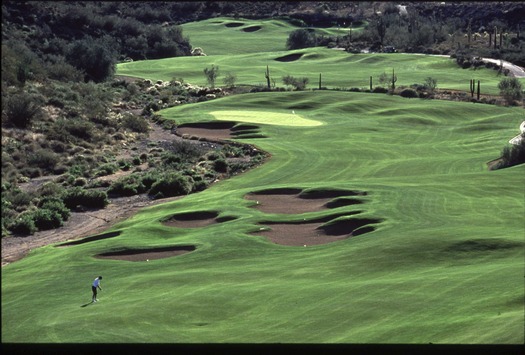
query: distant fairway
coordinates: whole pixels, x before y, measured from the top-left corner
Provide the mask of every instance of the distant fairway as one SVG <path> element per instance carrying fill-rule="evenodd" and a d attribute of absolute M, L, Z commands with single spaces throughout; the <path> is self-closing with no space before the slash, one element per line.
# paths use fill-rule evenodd
<path fill-rule="evenodd" d="M 229 121 L 245 126 L 257 126 L 258 135 L 232 138 L 272 154 L 263 165 L 175 201 L 147 208 L 87 241 L 60 247 L 51 245 L 31 251 L 28 257 L 2 268 L 2 341 L 17 343 L 219 343 L 488 344 L 524 344 L 523 311 L 524 298 L 523 277 L 525 255 L 524 192 L 525 165 L 489 172 L 486 163 L 498 157 L 508 140 L 516 135 L 525 116 L 522 108 L 437 100 L 407 99 L 392 95 L 332 90 L 250 93 L 168 108 L 157 113 L 179 125 Z M 367 86 L 368 76 L 395 67 L 401 83 L 421 82 L 426 75 L 436 76 L 443 87 L 462 87 L 474 73 L 494 93 L 499 79 L 492 70 L 461 70 L 448 59 L 413 55 L 353 55 L 320 48 L 306 50 L 227 55 L 227 44 L 221 54 L 195 58 L 181 58 L 120 64 L 117 73 L 166 81 L 179 74 L 191 83 L 205 84 L 202 69 L 212 63 L 236 72 L 242 84 L 263 82 L 267 62 L 276 78 L 285 73 L 316 77 L 321 70 L 330 86 Z M 280 233 L 293 233 L 306 227 L 315 243 L 300 245 L 276 243 Z M 98 304 L 90 304 L 90 282 L 100 273 L 104 278 Z M 147 248 L 156 258 L 135 261 L 107 257 L 113 255 L 130 255 Z M 303 53 L 299 60 L 282 63 L 273 59 L 295 53 Z M 160 257 L 154 252 L 171 249 L 185 252 L 169 257 Z M 293 201 L 288 205 L 269 208 L 272 200 Z M 268 34 L 259 46 L 274 46 Z M 265 26 L 260 20 L 238 26 Z M 309 208 L 300 211 L 300 197 Z M 239 36 L 259 33 L 239 31 Z M 214 31 L 202 25 L 202 33 Z"/>
<path fill-rule="evenodd" d="M 215 111 L 208 113 L 214 116 L 218 120 L 231 121 L 255 123 L 274 125 L 291 126 L 317 126 L 322 125 L 322 122 L 317 121 L 304 118 L 294 113 L 290 114 L 264 111 L 235 111 L 232 110 L 228 111 Z"/>

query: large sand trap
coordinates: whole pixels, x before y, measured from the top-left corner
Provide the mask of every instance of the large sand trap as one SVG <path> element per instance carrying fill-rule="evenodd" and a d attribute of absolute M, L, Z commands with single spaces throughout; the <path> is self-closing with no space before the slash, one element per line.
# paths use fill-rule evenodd
<path fill-rule="evenodd" d="M 193 136 L 208 139 L 215 140 L 219 140 L 228 139 L 232 138 L 232 129 L 236 123 L 230 122 L 206 122 L 204 123 L 198 123 L 186 124 L 178 126 L 176 130 L 177 134 L 183 137 L 189 136 L 189 137 Z"/>
<path fill-rule="evenodd" d="M 304 246 L 324 244 L 333 242 L 376 230 L 371 224 L 381 222 L 377 219 L 366 219 L 352 218 L 339 221 L 323 226 L 323 223 L 318 221 L 314 222 L 294 223 L 281 223 L 273 222 L 264 224 L 269 225 L 270 230 L 262 230 L 254 232 L 253 234 L 264 236 L 276 244 L 291 246 Z"/>
<path fill-rule="evenodd" d="M 95 255 L 96 258 L 105 259 L 109 259 L 129 261 L 147 261 L 171 257 L 187 253 L 195 250 L 197 248 L 192 245 L 187 245 L 185 246 L 181 246 L 163 247 L 147 249 L 126 249 L 118 251 L 110 252 L 103 253 Z"/>
<path fill-rule="evenodd" d="M 226 140 L 232 138 L 264 138 L 264 135 L 259 134 L 259 127 L 255 125 L 237 124 L 235 122 L 223 121 L 221 122 L 214 122 L 192 123 L 180 125 L 176 130 L 177 134 L 184 138 L 196 137 L 214 141 L 219 140 Z"/>
<path fill-rule="evenodd" d="M 335 208 L 355 204 L 362 203 L 362 201 L 356 199 L 336 198 L 342 196 L 347 196 L 366 195 L 366 192 L 360 192 L 340 190 L 316 190 L 304 192 L 300 189 L 274 189 L 255 192 L 245 195 L 245 198 L 258 203 L 253 207 L 265 213 L 288 214 L 298 214 L 318 211 L 330 208 Z"/>
<path fill-rule="evenodd" d="M 235 219 L 235 217 L 222 217 L 218 218 L 218 213 L 214 211 L 202 211 L 198 212 L 191 212 L 178 214 L 168 217 L 161 222 L 165 225 L 180 228 L 196 228 L 208 226 L 213 224 L 227 222 Z"/>

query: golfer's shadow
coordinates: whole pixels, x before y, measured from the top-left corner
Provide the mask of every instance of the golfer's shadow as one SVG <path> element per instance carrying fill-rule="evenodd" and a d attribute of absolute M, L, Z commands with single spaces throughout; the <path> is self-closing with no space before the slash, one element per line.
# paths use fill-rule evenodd
<path fill-rule="evenodd" d="M 86 307 L 94 303 L 93 301 L 88 303 L 87 303 L 83 305 L 81 305 L 81 309 L 82 308 Z"/>

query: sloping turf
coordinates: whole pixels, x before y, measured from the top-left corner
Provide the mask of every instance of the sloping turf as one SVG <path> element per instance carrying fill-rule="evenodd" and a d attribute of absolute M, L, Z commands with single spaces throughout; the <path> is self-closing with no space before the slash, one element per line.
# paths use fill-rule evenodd
<path fill-rule="evenodd" d="M 110 229 L 123 232 L 115 237 L 62 248 L 49 246 L 33 251 L 28 257 L 2 268 L 2 342 L 157 343 L 408 343 L 514 344 L 524 342 L 523 317 L 524 218 L 524 165 L 490 172 L 485 163 L 499 156 L 503 144 L 514 136 L 523 118 L 523 109 L 433 100 L 405 99 L 395 96 L 345 92 L 319 91 L 248 94 L 163 110 L 161 114 L 180 123 L 217 120 L 217 112 L 234 112 L 233 117 L 251 117 L 266 138 L 242 139 L 272 153 L 272 158 L 260 167 L 174 202 L 147 208 Z M 252 234 L 262 221 L 310 220 L 333 212 L 351 212 L 362 211 L 359 217 L 382 219 L 375 231 L 338 242 L 303 248 L 277 245 Z M 276 188 L 329 188 L 366 191 L 366 204 L 342 206 L 335 210 L 294 215 L 268 214 L 249 207 L 254 203 L 243 198 L 247 193 Z M 127 248 L 160 247 L 176 245 L 196 245 L 196 251 L 176 257 L 145 262 L 94 259 L 95 254 Z M 237 218 L 200 228 L 176 228 L 163 225 L 161 221 L 172 214 L 197 211 L 218 211 L 220 216 Z M 275 118 L 293 111 L 302 118 L 323 123 L 319 126 L 278 125 Z M 90 304 L 90 281 L 99 274 L 104 276 L 99 303 Z"/>

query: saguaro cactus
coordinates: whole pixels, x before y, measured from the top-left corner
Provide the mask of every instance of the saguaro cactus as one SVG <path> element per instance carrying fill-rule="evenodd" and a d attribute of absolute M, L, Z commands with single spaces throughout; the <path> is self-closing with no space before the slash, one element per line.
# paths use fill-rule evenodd
<path fill-rule="evenodd" d="M 321 90 L 322 86 L 321 87 L 322 81 L 322 77 L 320 72 L 319 77 L 319 90 Z"/>
<path fill-rule="evenodd" d="M 268 90 L 269 89 L 271 89 L 270 81 L 270 77 L 269 68 L 267 65 L 267 71 L 266 69 L 265 77 L 267 81 Z"/>
<path fill-rule="evenodd" d="M 373 81 L 373 79 L 371 75 L 370 77 L 369 85 L 370 87 L 370 91 L 372 91 Z"/>
<path fill-rule="evenodd" d="M 480 98 L 480 80 L 478 80 L 477 87 L 477 99 L 479 102 Z"/>
<path fill-rule="evenodd" d="M 470 89 L 471 97 L 474 97 L 475 87 L 475 81 L 476 80 L 472 79 L 470 81 Z"/>
<path fill-rule="evenodd" d="M 392 95 L 394 92 L 395 88 L 395 84 L 397 81 L 397 75 L 396 77 L 395 73 L 393 68 L 392 78 L 392 82 L 391 86 L 392 90 Z"/>

